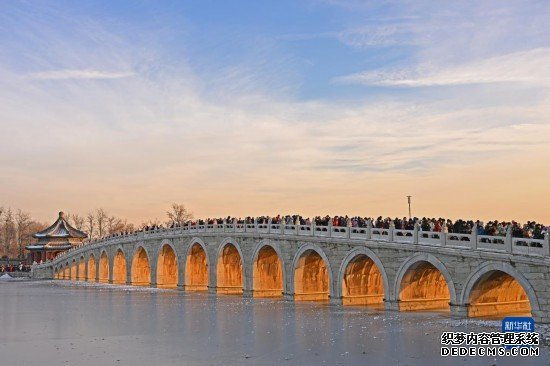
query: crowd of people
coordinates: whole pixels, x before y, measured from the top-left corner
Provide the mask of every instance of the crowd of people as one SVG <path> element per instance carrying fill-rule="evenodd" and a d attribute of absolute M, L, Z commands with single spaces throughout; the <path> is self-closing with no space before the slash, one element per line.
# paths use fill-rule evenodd
<path fill-rule="evenodd" d="M 512 237 L 521 238 L 544 239 L 545 235 L 550 229 L 549 227 L 533 221 L 522 224 L 515 221 L 508 222 L 495 220 L 486 222 L 460 219 L 455 221 L 441 218 L 405 218 L 393 218 L 380 216 L 375 219 L 368 217 L 350 216 L 316 216 L 311 219 L 298 215 L 272 216 L 266 216 L 238 218 L 229 216 L 225 218 L 213 218 L 192 220 L 181 223 L 173 223 L 169 225 L 149 225 L 142 228 L 137 232 L 146 232 L 166 228 L 175 228 L 183 226 L 208 225 L 237 224 L 241 225 L 257 223 L 263 225 L 269 224 L 300 225 L 310 225 L 314 223 L 318 226 L 353 227 L 366 228 L 370 220 L 373 228 L 388 229 L 392 226 L 399 230 L 414 230 L 416 225 L 419 231 L 430 232 L 439 232 L 463 234 L 471 234 L 475 228 L 478 235 L 499 236 L 505 237 L 510 230 Z M 131 234 L 134 232 L 120 232 L 112 235 L 113 237 Z"/>
<path fill-rule="evenodd" d="M 30 265 L 20 262 L 17 266 L 12 263 L 4 264 L 0 264 L 0 273 L 5 273 L 5 272 L 9 273 L 14 272 L 30 272 L 31 268 Z"/>

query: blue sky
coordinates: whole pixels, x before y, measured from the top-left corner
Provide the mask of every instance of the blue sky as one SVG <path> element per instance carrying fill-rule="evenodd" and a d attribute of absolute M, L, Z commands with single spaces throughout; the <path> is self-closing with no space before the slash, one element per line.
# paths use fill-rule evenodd
<path fill-rule="evenodd" d="M 9 1 L 0 2 L 0 130 L 5 140 L 0 149 L 2 196 L 11 198 L 1 204 L 27 208 L 45 217 L 60 204 L 70 211 L 87 211 L 91 205 L 102 205 L 129 218 L 146 218 L 172 201 L 186 201 L 200 215 L 291 210 L 305 212 L 359 212 L 367 205 L 377 214 L 401 212 L 401 197 L 412 192 L 427 215 L 509 215 L 530 216 L 528 209 L 503 212 L 498 195 L 506 194 L 517 208 L 526 200 L 535 205 L 541 196 L 548 197 L 548 169 L 539 169 L 548 162 L 550 61 L 549 3 L 545 1 L 487 1 L 483 2 L 307 0 L 295 1 Z M 481 214 L 476 194 L 467 202 L 429 193 L 443 186 L 465 194 L 478 187 L 488 211 Z M 529 172 L 536 171 L 540 179 L 527 188 L 520 178 L 506 182 L 510 164 L 521 164 Z M 480 184 L 463 177 L 465 172 L 489 172 L 495 178 Z M 536 215 L 549 218 L 550 200 L 546 198 Z M 52 200 L 61 192 L 70 192 L 72 199 Z M 353 197 L 357 191 L 378 193 L 363 193 L 360 200 Z M 522 190 L 511 189 L 510 183 L 521 184 Z M 211 194 L 228 189 L 232 194 Z"/>

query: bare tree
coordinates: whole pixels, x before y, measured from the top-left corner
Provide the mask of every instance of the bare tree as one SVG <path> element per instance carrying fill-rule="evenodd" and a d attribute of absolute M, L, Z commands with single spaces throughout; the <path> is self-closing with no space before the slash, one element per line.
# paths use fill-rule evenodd
<path fill-rule="evenodd" d="M 68 215 L 70 223 L 76 228 L 76 229 L 81 230 L 84 228 L 85 218 L 78 214 L 70 214 Z"/>
<path fill-rule="evenodd" d="M 103 238 L 106 234 L 107 224 L 108 215 L 107 214 L 103 208 L 100 208 L 96 210 L 96 219 L 98 235 L 99 238 Z"/>
<path fill-rule="evenodd" d="M 193 214 L 187 210 L 184 204 L 172 203 L 171 208 L 166 213 L 169 219 L 168 225 L 176 223 L 176 224 L 183 225 L 187 221 L 193 218 Z"/>
<path fill-rule="evenodd" d="M 86 219 L 86 229 L 88 232 L 89 237 L 90 239 L 94 239 L 95 237 L 95 223 L 96 223 L 94 214 L 91 212 L 87 214 Z"/>
<path fill-rule="evenodd" d="M 4 245 L 4 251 L 9 257 L 11 254 L 11 245 L 14 244 L 16 236 L 16 230 L 12 212 L 10 207 L 4 213 L 4 217 L 2 221 L 3 225 L 3 230 L 2 230 Z"/>
<path fill-rule="evenodd" d="M 23 246 L 26 242 L 30 240 L 32 233 L 28 231 L 32 223 L 31 217 L 28 213 L 24 213 L 20 208 L 15 215 L 16 229 L 16 233 L 18 248 L 18 257 L 23 259 Z"/>

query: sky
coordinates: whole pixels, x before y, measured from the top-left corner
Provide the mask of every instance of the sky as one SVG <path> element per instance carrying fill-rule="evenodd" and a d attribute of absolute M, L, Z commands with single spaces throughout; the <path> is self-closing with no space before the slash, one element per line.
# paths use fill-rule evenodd
<path fill-rule="evenodd" d="M 164 219 L 171 202 L 183 203 L 198 217 L 292 214 L 315 215 L 407 216 L 407 194 L 412 196 L 412 216 L 550 222 L 550 3 L 546 1 L 370 1 L 348 0 L 236 1 L 12 1 L 0 1 L 0 206 L 24 209 L 41 221 L 54 221 L 58 211 L 86 213 L 102 206 L 109 213 L 137 223 L 150 218 Z"/>

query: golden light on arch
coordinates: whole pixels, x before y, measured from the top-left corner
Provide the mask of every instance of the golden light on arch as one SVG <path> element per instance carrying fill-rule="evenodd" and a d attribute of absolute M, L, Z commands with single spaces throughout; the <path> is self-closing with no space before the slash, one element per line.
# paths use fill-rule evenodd
<path fill-rule="evenodd" d="M 432 263 L 425 261 L 419 261 L 408 268 L 403 277 L 400 285 L 399 300 L 400 310 L 405 311 L 433 310 L 444 311 L 450 311 L 450 294 L 447 283 L 442 273 Z"/>
<path fill-rule="evenodd" d="M 327 265 L 322 257 L 314 250 L 305 250 L 300 257 L 296 265 L 294 276 L 294 291 L 295 300 L 302 301 L 327 301 L 329 298 L 329 285 L 330 279 L 327 267 Z"/>
<path fill-rule="evenodd" d="M 127 280 L 127 269 L 126 260 L 123 252 L 119 249 L 116 253 L 114 260 L 113 267 L 113 284 L 126 284 Z"/>
<path fill-rule="evenodd" d="M 87 265 L 88 269 L 87 281 L 95 281 L 96 277 L 96 261 L 94 256 L 93 254 L 89 257 Z"/>
<path fill-rule="evenodd" d="M 266 245 L 259 250 L 253 268 L 253 293 L 254 297 L 281 297 L 283 290 L 283 267 L 282 262 L 277 253 L 271 246 Z"/>
<path fill-rule="evenodd" d="M 99 274 L 98 278 L 100 283 L 108 283 L 109 279 L 109 260 L 106 252 L 102 252 L 100 256 L 99 265 Z"/>
<path fill-rule="evenodd" d="M 132 285 L 137 286 L 150 286 L 151 272 L 149 260 L 146 252 L 143 247 L 139 247 L 132 260 L 131 275 L 131 279 Z"/>
<path fill-rule="evenodd" d="M 174 251 L 170 245 L 166 244 L 161 248 L 158 256 L 157 265 L 157 286 L 161 288 L 176 288 L 178 283 L 178 264 L 176 255 Z"/>
<path fill-rule="evenodd" d="M 383 307 L 384 301 L 384 285 L 382 275 L 378 267 L 371 258 L 364 254 L 359 254 L 352 259 L 346 267 L 342 281 L 342 287 L 343 305 L 365 305 L 375 307 Z"/>
<path fill-rule="evenodd" d="M 77 279 L 80 281 L 84 281 L 86 276 L 86 263 L 83 257 L 82 256 L 79 260 L 78 265 Z"/>
<path fill-rule="evenodd" d="M 242 294 L 243 290 L 243 272 L 242 259 L 237 248 L 233 244 L 229 243 L 223 247 L 218 259 L 217 270 L 217 292 L 227 294 Z"/>
<path fill-rule="evenodd" d="M 468 315 L 471 317 L 477 317 L 500 318 L 510 315 L 519 316 L 517 315 L 531 316 L 531 305 L 527 293 L 519 282 L 513 276 L 501 271 L 496 270 L 487 273 L 476 282 L 470 294 L 469 299 Z"/>
<path fill-rule="evenodd" d="M 185 276 L 185 289 L 189 291 L 208 291 L 208 264 L 206 252 L 200 244 L 194 243 L 190 249 L 186 259 Z"/>
<path fill-rule="evenodd" d="M 69 280 L 70 278 L 70 268 L 68 262 L 64 267 L 63 272 L 63 276 L 62 276 L 64 280 Z"/>
<path fill-rule="evenodd" d="M 71 265 L 70 268 L 70 279 L 72 280 L 76 280 L 77 278 L 77 264 L 76 260 L 73 260 Z"/>

